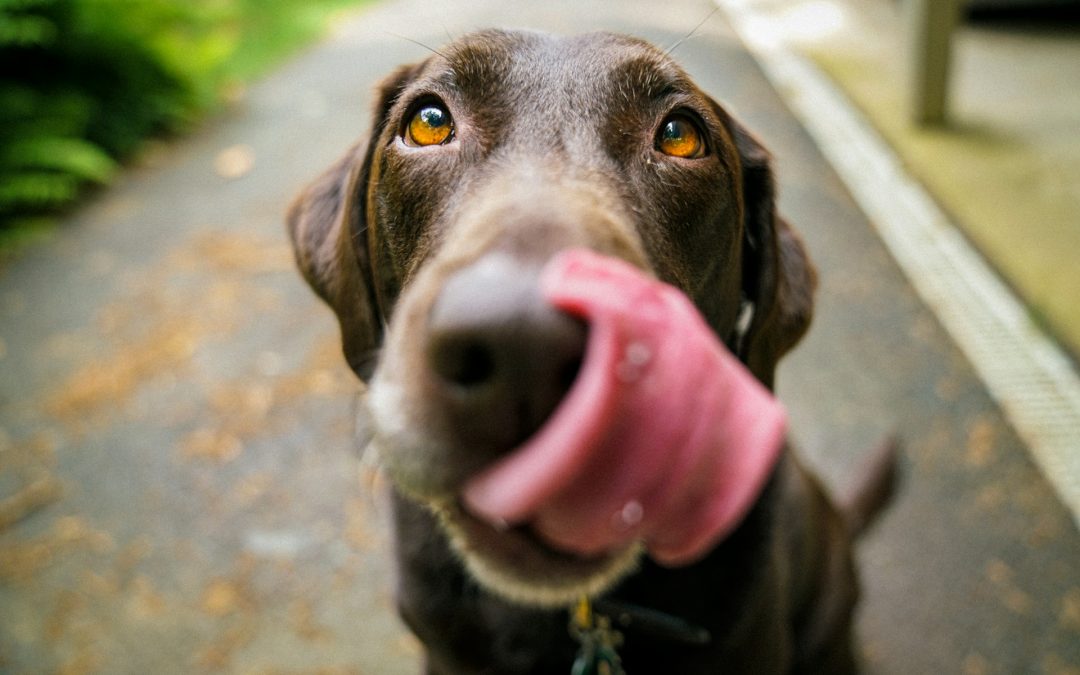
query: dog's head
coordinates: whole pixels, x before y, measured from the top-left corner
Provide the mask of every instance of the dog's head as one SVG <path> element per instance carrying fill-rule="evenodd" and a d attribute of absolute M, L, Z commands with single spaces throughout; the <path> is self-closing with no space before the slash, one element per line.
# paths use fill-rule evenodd
<path fill-rule="evenodd" d="M 420 64 L 400 68 L 380 85 L 372 132 L 296 200 L 287 222 L 305 278 L 338 315 L 347 363 L 369 385 L 368 404 L 378 457 L 398 490 L 435 508 L 466 564 L 479 579 L 503 594 L 533 602 L 560 602 L 605 586 L 631 566 L 636 552 L 625 551 L 585 557 L 556 550 L 524 526 L 502 530 L 480 523 L 460 508 L 458 496 L 468 477 L 529 437 L 541 426 L 569 389 L 582 356 L 586 328 L 544 304 L 537 289 L 538 272 L 555 253 L 578 246 L 623 259 L 685 292 L 715 332 L 766 386 L 771 386 L 777 360 L 799 340 L 809 323 L 814 276 L 798 238 L 776 214 L 768 152 L 661 51 L 637 39 L 607 33 L 561 38 L 531 33 L 487 31 L 457 40 Z"/>

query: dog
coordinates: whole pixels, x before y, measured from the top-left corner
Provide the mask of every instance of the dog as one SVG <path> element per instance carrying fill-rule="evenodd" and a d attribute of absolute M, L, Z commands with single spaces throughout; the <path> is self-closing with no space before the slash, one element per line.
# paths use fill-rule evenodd
<path fill-rule="evenodd" d="M 569 673 L 580 648 L 569 632 L 567 608 L 577 596 L 590 595 L 621 636 L 620 661 L 633 673 L 852 673 L 857 669 L 850 628 L 859 590 L 851 553 L 852 541 L 884 501 L 891 463 L 886 457 L 841 501 L 835 503 L 789 450 L 783 453 L 757 498 L 732 532 L 688 565 L 663 565 L 634 547 L 591 556 L 561 550 L 523 524 L 484 523 L 461 505 L 460 493 L 470 478 L 529 439 L 551 417 L 578 375 L 588 330 L 581 322 L 543 303 L 536 289 L 543 267 L 563 250 L 586 249 L 623 262 L 685 293 L 715 335 L 765 388 L 772 388 L 777 361 L 802 338 L 811 320 L 816 277 L 802 240 L 776 210 L 770 155 L 756 138 L 694 83 L 669 55 L 640 39 L 604 32 L 564 38 L 531 32 L 488 30 L 461 37 L 420 63 L 400 67 L 378 86 L 372 130 L 295 200 L 286 219 L 301 273 L 339 319 L 345 359 L 366 386 L 364 427 L 391 486 L 399 613 L 423 644 L 427 674 Z M 442 337 L 480 331 L 493 352 Z M 494 361 L 511 365 L 493 375 Z"/>

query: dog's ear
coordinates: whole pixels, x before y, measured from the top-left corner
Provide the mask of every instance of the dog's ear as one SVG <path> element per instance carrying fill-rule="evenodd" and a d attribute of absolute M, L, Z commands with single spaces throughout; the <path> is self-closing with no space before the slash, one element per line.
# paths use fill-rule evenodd
<path fill-rule="evenodd" d="M 364 381 L 369 378 L 374 367 L 374 358 L 383 336 L 384 313 L 381 308 L 370 255 L 367 216 L 367 196 L 370 173 L 376 146 L 386 125 L 389 112 L 406 85 L 423 66 L 403 66 L 385 79 L 378 88 L 373 127 L 367 137 L 352 147 L 294 200 L 287 213 L 287 225 L 298 266 L 310 286 L 335 312 L 339 321 L 345 357 L 351 369 Z"/>
<path fill-rule="evenodd" d="M 743 268 L 743 293 L 749 305 L 749 325 L 740 326 L 744 332 L 738 341 L 739 355 L 754 374 L 768 387 L 772 388 L 777 361 L 799 341 L 809 327 L 813 311 L 813 295 L 817 284 L 816 274 L 800 237 L 777 212 L 775 200 L 775 185 L 768 152 L 755 137 L 736 121 L 728 117 L 730 132 L 737 148 L 742 171 L 742 192 L 744 215 Z"/>

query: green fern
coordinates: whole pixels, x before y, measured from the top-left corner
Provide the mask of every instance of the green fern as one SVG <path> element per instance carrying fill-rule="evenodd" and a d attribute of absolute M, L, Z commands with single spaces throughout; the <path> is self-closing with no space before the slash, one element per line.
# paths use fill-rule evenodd
<path fill-rule="evenodd" d="M 314 36 L 331 11 L 364 0 L 0 0 L 0 250 L 11 237 L 5 231 L 31 222 L 36 227 L 72 202 L 87 185 L 106 183 L 115 175 L 117 164 L 131 155 L 148 135 L 183 131 L 202 113 L 218 105 L 227 89 L 256 75 L 287 52 Z"/>
<path fill-rule="evenodd" d="M 0 22 L 0 45 L 13 45 L 22 47 L 35 46 L 42 46 L 51 42 L 56 37 L 56 27 L 49 20 L 40 17 L 28 16 L 11 16 Z"/>
<path fill-rule="evenodd" d="M 59 207 L 71 201 L 78 193 L 79 181 L 76 177 L 69 174 L 41 171 L 24 171 L 8 175 L 0 174 L 0 212 L 8 210 L 13 211 L 17 214 L 24 214 L 34 211 Z"/>
<path fill-rule="evenodd" d="M 115 173 L 117 161 L 130 154 L 147 135 L 176 128 L 189 116 L 191 85 L 171 71 L 124 19 L 124 10 L 150 4 L 173 4 L 155 0 L 0 0 L 0 229 L 57 212 L 78 197 L 84 185 L 107 183 Z"/>
<path fill-rule="evenodd" d="M 84 140 L 76 138 L 48 137 L 35 137 L 15 140 L 5 148 L 0 156 L 0 167 L 33 170 L 38 169 L 69 174 L 77 179 L 104 184 L 112 178 L 116 168 L 116 162 L 98 147 Z"/>

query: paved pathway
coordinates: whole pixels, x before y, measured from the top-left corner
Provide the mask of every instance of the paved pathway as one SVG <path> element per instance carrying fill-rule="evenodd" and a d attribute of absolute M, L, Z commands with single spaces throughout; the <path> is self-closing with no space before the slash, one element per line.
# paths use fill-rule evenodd
<path fill-rule="evenodd" d="M 565 32 L 604 28 L 633 32 L 667 45 L 682 37 L 712 9 L 706 0 L 518 3 L 438 3 L 405 0 L 378 5 L 253 89 L 239 109 L 163 150 L 74 217 L 56 237 L 0 271 L 0 501 L 0 581 L 0 673 L 340 672 L 394 675 L 417 672 L 417 649 L 393 615 L 386 544 L 369 475 L 358 466 L 350 438 L 357 389 L 339 358 L 335 323 L 294 273 L 280 218 L 289 198 L 364 130 L 371 84 L 396 64 L 426 55 L 412 40 L 436 46 L 450 35 L 483 25 L 525 25 Z M 1075 673 L 1080 667 L 1080 535 L 957 351 L 908 287 L 845 191 L 718 15 L 674 52 L 696 78 L 760 133 L 777 157 L 784 209 L 805 235 L 823 276 L 818 315 L 810 337 L 780 370 L 780 393 L 791 410 L 796 439 L 832 484 L 839 483 L 881 434 L 896 430 L 906 439 L 903 486 L 896 503 L 860 548 L 866 588 L 858 629 L 871 673 Z"/>

